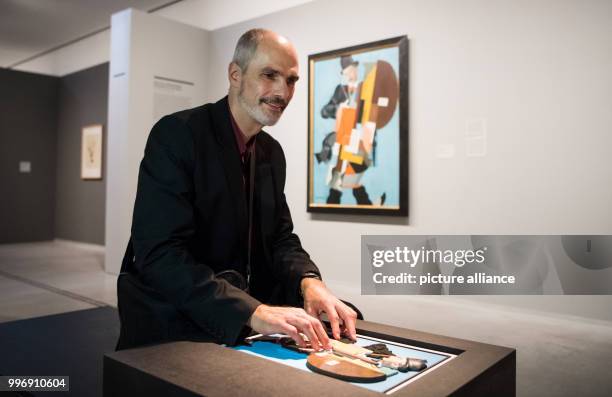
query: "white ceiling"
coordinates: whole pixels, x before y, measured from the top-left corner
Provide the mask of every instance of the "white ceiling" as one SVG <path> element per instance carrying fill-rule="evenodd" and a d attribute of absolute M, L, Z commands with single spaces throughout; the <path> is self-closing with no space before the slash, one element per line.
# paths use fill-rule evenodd
<path fill-rule="evenodd" d="M 145 11 L 161 8 L 159 15 L 205 29 L 212 30 L 302 4 L 313 0 L 0 0 L 0 67 L 12 67 L 74 41 L 105 29 L 110 25 L 110 18 L 112 14 L 130 7 Z"/>
<path fill-rule="evenodd" d="M 146 11 L 171 2 L 170 0 L 0 0 L 0 66 L 7 67 L 30 57 L 109 26 L 110 22 L 110 16 L 116 12 L 131 7 Z"/>

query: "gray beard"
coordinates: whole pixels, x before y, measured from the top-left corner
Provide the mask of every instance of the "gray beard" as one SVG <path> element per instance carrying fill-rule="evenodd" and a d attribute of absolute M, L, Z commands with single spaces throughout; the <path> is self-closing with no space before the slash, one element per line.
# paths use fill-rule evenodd
<path fill-rule="evenodd" d="M 238 100 L 242 107 L 244 108 L 248 115 L 259 123 L 265 126 L 271 126 L 275 125 L 278 121 L 280 117 L 276 117 L 267 115 L 260 107 L 256 106 L 250 106 L 246 101 L 243 96 L 243 88 L 242 85 L 238 95 Z"/>

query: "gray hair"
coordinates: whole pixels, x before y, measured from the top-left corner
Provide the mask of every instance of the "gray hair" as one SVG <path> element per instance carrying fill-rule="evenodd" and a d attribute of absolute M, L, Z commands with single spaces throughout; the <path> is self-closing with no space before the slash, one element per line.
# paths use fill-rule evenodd
<path fill-rule="evenodd" d="M 251 60 L 255 54 L 259 44 L 269 30 L 259 28 L 255 28 L 244 33 L 239 39 L 236 45 L 232 61 L 240 67 L 243 73 L 245 73 Z"/>

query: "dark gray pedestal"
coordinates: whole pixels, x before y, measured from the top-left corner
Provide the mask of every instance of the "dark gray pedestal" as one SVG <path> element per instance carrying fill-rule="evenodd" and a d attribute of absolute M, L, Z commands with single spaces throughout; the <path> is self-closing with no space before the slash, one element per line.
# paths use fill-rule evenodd
<path fill-rule="evenodd" d="M 104 397 L 145 395 L 149 397 L 160 396 L 180 397 L 185 396 L 327 396 L 342 397 L 379 396 L 384 395 L 339 380 L 297 369 L 211 343 L 175 342 L 150 347 L 121 351 L 107 354 L 104 359 Z M 489 395 L 499 397 L 516 396 L 516 353 L 514 349 L 426 333 L 359 320 L 357 327 L 360 334 L 458 355 L 454 359 L 428 372 L 405 387 L 390 395 L 394 397 L 418 396 L 422 397 L 459 396 L 480 396 Z"/>

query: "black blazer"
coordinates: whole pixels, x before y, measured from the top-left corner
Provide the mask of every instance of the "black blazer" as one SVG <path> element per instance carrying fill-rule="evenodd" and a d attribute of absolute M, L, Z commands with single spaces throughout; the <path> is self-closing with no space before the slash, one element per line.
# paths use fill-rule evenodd
<path fill-rule="evenodd" d="M 256 171 L 253 207 L 255 243 L 253 255 L 250 295 L 213 275 L 229 268 L 244 273 L 247 248 L 248 211 L 239 153 L 231 122 L 227 97 L 217 102 L 163 117 L 151 130 L 140 167 L 131 234 L 132 252 L 128 246 L 118 284 L 118 301 L 121 320 L 121 333 L 118 349 L 169 340 L 201 338 L 235 345 L 254 309 L 262 302 L 277 304 L 300 305 L 299 286 L 302 276 L 307 272 L 321 273 L 301 246 L 299 239 L 293 232 L 293 224 L 284 194 L 286 163 L 281 145 L 263 130 L 256 137 Z"/>

